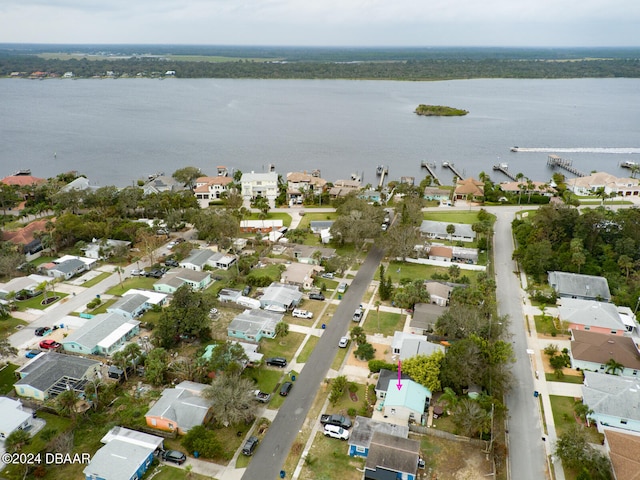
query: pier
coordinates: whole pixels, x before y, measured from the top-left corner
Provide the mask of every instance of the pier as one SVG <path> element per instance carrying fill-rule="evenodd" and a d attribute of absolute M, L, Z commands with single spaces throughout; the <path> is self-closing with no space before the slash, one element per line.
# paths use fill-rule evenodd
<path fill-rule="evenodd" d="M 440 182 L 438 178 L 435 173 L 436 164 L 434 163 L 429 163 L 425 161 L 421 161 L 421 168 L 425 168 L 433 179 L 436 184 L 440 184 Z"/>
<path fill-rule="evenodd" d="M 553 168 L 558 167 L 563 169 L 579 177 L 584 177 L 587 175 L 576 168 L 572 166 L 571 160 L 566 160 L 556 155 L 549 155 L 548 157 L 547 166 Z"/>
<path fill-rule="evenodd" d="M 517 179 L 515 175 L 511 174 L 508 170 L 508 166 L 506 163 L 503 163 L 492 166 L 494 171 L 499 171 L 513 181 L 517 181 Z"/>
<path fill-rule="evenodd" d="M 451 163 L 447 162 L 442 162 L 442 167 L 445 168 L 449 168 L 459 179 L 463 179 L 464 178 L 455 167 L 455 165 Z"/>
<path fill-rule="evenodd" d="M 376 174 L 380 177 L 379 184 L 379 188 L 382 188 L 384 184 L 385 177 L 388 175 L 389 171 L 388 166 L 379 165 L 376 170 Z"/>

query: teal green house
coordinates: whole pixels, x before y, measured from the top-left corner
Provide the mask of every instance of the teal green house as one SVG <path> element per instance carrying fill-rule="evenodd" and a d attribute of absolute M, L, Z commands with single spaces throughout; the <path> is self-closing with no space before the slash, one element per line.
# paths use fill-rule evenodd
<path fill-rule="evenodd" d="M 428 408 L 432 394 L 430 390 L 412 380 L 402 380 L 402 386 L 399 390 L 397 386 L 398 379 L 390 379 L 388 385 L 386 395 L 384 401 L 384 416 L 394 423 L 401 424 L 407 424 L 410 420 L 418 423 L 422 423 L 422 417 L 424 413 Z"/>

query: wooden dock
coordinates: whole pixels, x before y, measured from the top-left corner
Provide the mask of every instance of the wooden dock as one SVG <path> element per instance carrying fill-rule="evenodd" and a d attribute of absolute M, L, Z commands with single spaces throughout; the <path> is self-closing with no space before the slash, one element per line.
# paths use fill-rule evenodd
<path fill-rule="evenodd" d="M 440 182 L 438 178 L 435 173 L 436 164 L 434 163 L 429 163 L 425 161 L 421 161 L 421 168 L 425 168 L 433 179 L 436 184 L 440 184 Z"/>
<path fill-rule="evenodd" d="M 459 179 L 463 179 L 464 178 L 455 167 L 455 165 L 449 162 L 442 162 L 442 167 L 447 168 L 449 168 Z"/>
<path fill-rule="evenodd" d="M 494 171 L 499 171 L 513 181 L 517 181 L 517 179 L 515 175 L 511 174 L 508 170 L 508 165 L 504 163 L 503 163 L 492 166 Z"/>
<path fill-rule="evenodd" d="M 563 169 L 579 177 L 584 177 L 588 175 L 580 171 L 576 168 L 572 166 L 572 161 L 563 159 L 556 155 L 549 155 L 548 157 L 547 166 L 553 168 L 558 167 Z"/>
<path fill-rule="evenodd" d="M 389 170 L 388 166 L 378 166 L 376 173 L 380 178 L 379 182 L 379 186 L 381 189 L 384 185 L 384 181 L 389 172 Z"/>

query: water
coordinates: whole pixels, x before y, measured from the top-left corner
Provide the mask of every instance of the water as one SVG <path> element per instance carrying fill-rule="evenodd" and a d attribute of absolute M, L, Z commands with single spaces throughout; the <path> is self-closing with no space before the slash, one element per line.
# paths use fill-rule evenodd
<path fill-rule="evenodd" d="M 629 173 L 618 166 L 622 161 L 640 161 L 640 79 L 517 80 L 493 79 L 436 82 L 181 79 L 55 80 L 36 81 L 5 79 L 0 81 L 0 176 L 28 167 L 35 176 L 49 177 L 72 169 L 84 174 L 95 184 L 124 186 L 161 170 L 168 174 L 189 164 L 213 175 L 217 164 L 246 171 L 263 171 L 272 162 L 279 173 L 319 169 L 328 181 L 349 177 L 352 172 L 364 173 L 364 183 L 374 182 L 376 165 L 388 165 L 391 180 L 404 176 L 425 177 L 420 162 L 435 162 L 442 181 L 450 184 L 453 174 L 440 166 L 443 161 L 451 162 L 467 177 L 486 171 L 496 182 L 508 179 L 491 169 L 494 164 L 506 162 L 513 173 L 521 172 L 532 179 L 546 181 L 552 176 L 545 163 L 549 153 L 557 153 L 582 171 L 603 170 L 621 176 Z M 419 103 L 446 105 L 470 111 L 466 117 L 419 117 L 412 112 Z M 515 145 L 534 151 L 510 153 Z M 615 154 L 601 149 L 615 149 Z"/>

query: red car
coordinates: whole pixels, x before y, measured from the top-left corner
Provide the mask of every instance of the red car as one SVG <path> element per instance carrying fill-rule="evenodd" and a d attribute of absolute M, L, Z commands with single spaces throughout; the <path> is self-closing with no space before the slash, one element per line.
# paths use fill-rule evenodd
<path fill-rule="evenodd" d="M 57 349 L 62 346 L 61 345 L 61 344 L 51 339 L 47 339 L 40 342 L 39 345 L 41 349 Z"/>

